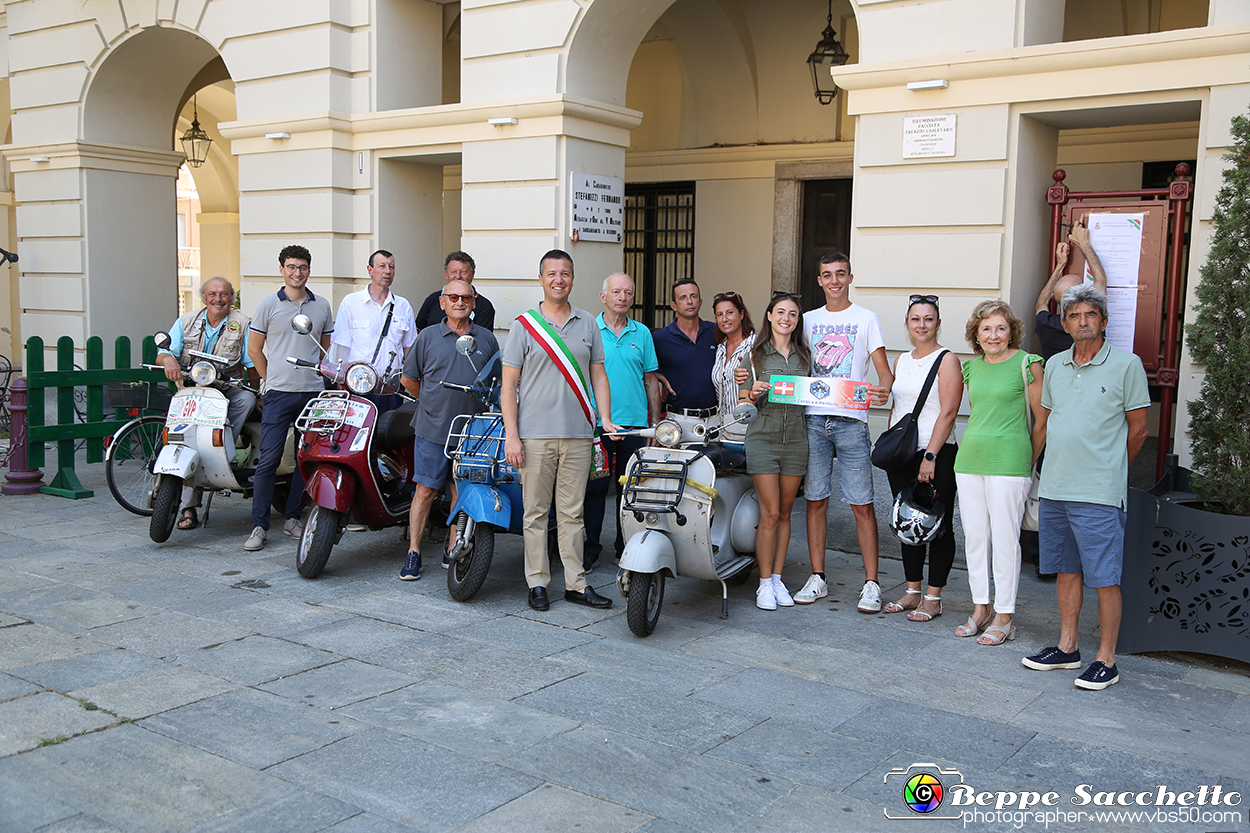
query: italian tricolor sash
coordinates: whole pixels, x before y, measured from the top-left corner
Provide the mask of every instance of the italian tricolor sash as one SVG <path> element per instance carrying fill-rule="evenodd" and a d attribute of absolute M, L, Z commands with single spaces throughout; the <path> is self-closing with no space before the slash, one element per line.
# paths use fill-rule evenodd
<path fill-rule="evenodd" d="M 562 339 L 552 326 L 544 319 L 537 309 L 533 309 L 517 317 L 522 325 L 550 357 L 567 381 L 591 426 L 596 426 L 597 420 L 589 395 L 586 382 L 579 365 Z"/>

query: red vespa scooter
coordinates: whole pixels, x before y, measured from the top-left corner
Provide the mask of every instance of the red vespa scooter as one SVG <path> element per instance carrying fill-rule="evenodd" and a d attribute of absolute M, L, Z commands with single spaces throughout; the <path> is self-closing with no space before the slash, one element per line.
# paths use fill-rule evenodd
<path fill-rule="evenodd" d="M 406 525 L 414 488 L 414 432 L 410 424 L 417 405 L 415 400 L 382 415 L 364 394 L 396 394 L 398 382 L 382 377 L 368 363 L 341 361 L 347 351 L 340 345 L 332 345 L 318 366 L 304 360 L 287 359 L 298 366 L 308 367 L 345 389 L 324 391 L 306 405 L 295 425 L 302 436 L 296 459 L 306 484 L 304 502 L 311 505 L 297 551 L 296 569 L 304 578 L 316 578 L 324 569 L 333 546 L 340 541 L 349 524 L 363 526 L 373 530 Z M 297 315 L 291 325 L 299 333 L 311 332 L 311 322 Z"/>

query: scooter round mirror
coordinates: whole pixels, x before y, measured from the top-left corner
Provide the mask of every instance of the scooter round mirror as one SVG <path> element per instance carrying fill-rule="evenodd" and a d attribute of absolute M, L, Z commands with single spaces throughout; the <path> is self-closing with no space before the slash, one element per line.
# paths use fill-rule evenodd
<path fill-rule="evenodd" d="M 745 425 L 749 425 L 754 422 L 758 415 L 758 410 L 755 405 L 749 402 L 741 402 L 732 410 L 731 414 L 734 420 Z"/>
<path fill-rule="evenodd" d="M 291 326 L 294 331 L 302 335 L 310 335 L 312 328 L 312 322 L 309 316 L 302 314 L 295 315 L 291 322 Z"/>
<path fill-rule="evenodd" d="M 458 337 L 455 346 L 456 351 L 465 356 L 469 356 L 476 351 L 477 343 L 475 337 L 469 334 L 466 334 Z"/>
<path fill-rule="evenodd" d="M 159 331 L 154 334 L 155 347 L 162 350 L 168 349 L 171 343 L 171 337 L 167 332 Z"/>

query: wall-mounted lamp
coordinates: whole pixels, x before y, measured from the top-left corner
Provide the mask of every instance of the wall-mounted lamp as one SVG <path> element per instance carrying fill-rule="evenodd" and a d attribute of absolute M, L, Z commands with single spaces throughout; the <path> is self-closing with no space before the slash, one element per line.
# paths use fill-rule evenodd
<path fill-rule="evenodd" d="M 948 81 L 944 79 L 934 79 L 932 80 L 908 82 L 907 89 L 913 91 L 936 89 L 944 89 L 949 87 Z"/>
<path fill-rule="evenodd" d="M 815 49 L 807 59 L 812 73 L 812 78 L 816 96 L 822 105 L 828 105 L 833 101 L 838 89 L 832 78 L 830 71 L 834 66 L 844 66 L 850 57 L 837 39 L 835 31 L 832 27 L 832 0 L 829 0 L 827 24 Z"/>
<path fill-rule="evenodd" d="M 34 156 L 29 158 L 29 161 L 33 163 L 45 163 L 50 162 L 50 157 L 46 156 Z"/>
<path fill-rule="evenodd" d="M 212 140 L 201 127 L 198 121 L 198 97 L 196 95 L 193 106 L 193 121 L 191 126 L 183 135 L 180 140 L 187 158 L 187 164 L 194 169 L 204 165 Z"/>
<path fill-rule="evenodd" d="M 514 117 L 504 117 L 502 118 L 494 118 L 488 119 L 488 124 L 495 127 L 509 126 L 518 124 L 518 119 Z"/>
<path fill-rule="evenodd" d="M 265 134 L 265 138 L 271 140 L 283 140 L 292 138 L 290 132 L 274 132 Z"/>

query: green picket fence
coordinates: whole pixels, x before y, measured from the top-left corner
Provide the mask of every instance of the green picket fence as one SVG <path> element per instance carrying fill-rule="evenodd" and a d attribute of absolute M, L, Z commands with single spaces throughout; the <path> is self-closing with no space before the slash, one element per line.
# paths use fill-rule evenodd
<path fill-rule="evenodd" d="M 56 371 L 45 370 L 44 340 L 37 336 L 27 338 L 25 370 L 28 387 L 28 464 L 33 470 L 45 466 L 45 442 L 55 442 L 57 447 L 57 473 L 50 484 L 42 487 L 41 492 L 75 499 L 92 497 L 93 491 L 83 488 L 74 468 L 76 440 L 86 440 L 87 463 L 103 462 L 105 446 L 104 442 L 132 417 L 106 419 L 104 412 L 104 390 L 109 381 L 123 381 L 169 383 L 163 372 L 141 367 L 155 362 L 157 350 L 152 335 L 142 338 L 140 366 L 131 366 L 131 341 L 126 335 L 116 338 L 114 345 L 114 369 L 104 369 L 103 342 L 99 337 L 90 337 L 85 344 L 85 369 L 75 369 L 75 344 L 70 336 L 59 337 L 56 348 Z M 84 387 L 86 392 L 86 420 L 78 422 L 74 406 L 74 387 Z M 56 425 L 46 425 L 46 394 L 53 391 L 56 398 Z"/>

